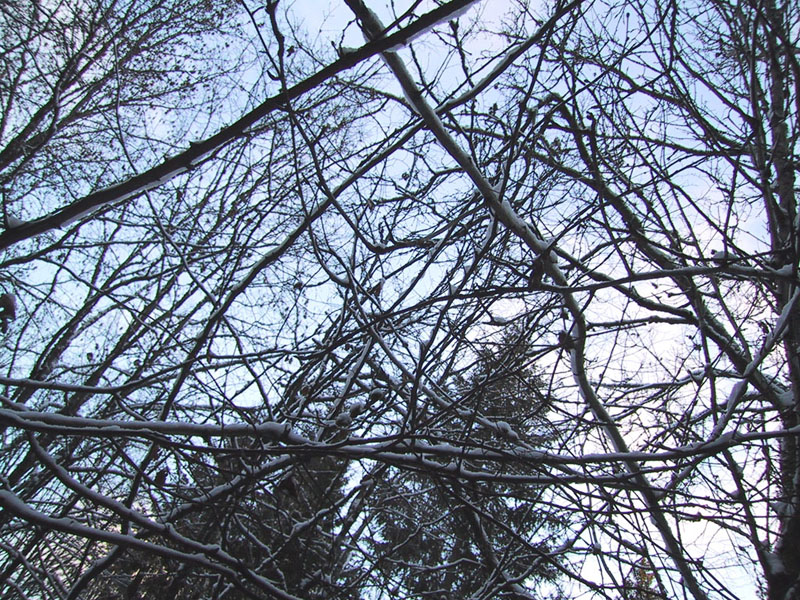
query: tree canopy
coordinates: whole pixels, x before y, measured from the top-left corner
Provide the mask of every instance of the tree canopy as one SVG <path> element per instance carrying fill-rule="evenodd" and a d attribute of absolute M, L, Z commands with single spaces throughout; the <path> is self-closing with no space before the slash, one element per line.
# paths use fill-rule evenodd
<path fill-rule="evenodd" d="M 234 0 L 23 0 L 0 3 L 0 330 L 0 508 L 0 599 L 211 598 L 589 598 L 796 599 L 800 595 L 800 326 L 799 231 L 800 4 L 792 0 L 501 0 L 332 0 L 326 3 Z"/>

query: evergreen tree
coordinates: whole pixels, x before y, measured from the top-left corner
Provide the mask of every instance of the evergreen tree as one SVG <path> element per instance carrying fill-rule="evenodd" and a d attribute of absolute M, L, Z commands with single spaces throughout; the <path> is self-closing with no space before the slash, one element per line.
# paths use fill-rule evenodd
<path fill-rule="evenodd" d="M 460 481 L 420 471 L 416 473 L 388 470 L 376 486 L 379 532 L 374 541 L 382 576 L 387 580 L 385 587 L 419 598 L 450 599 L 476 597 L 519 598 L 524 597 L 514 583 L 530 580 L 555 581 L 558 572 L 549 555 L 553 545 L 551 535 L 559 517 L 546 503 L 544 489 L 535 485 L 512 485 L 495 481 Z M 498 342 L 478 351 L 474 367 L 465 375 L 456 378 L 454 386 L 459 406 L 446 421 L 432 420 L 428 425 L 432 444 L 459 437 L 459 443 L 487 447 L 499 437 L 505 438 L 508 447 L 520 443 L 542 447 L 552 437 L 546 419 L 550 398 L 542 392 L 543 386 L 531 364 L 531 347 L 523 330 L 511 327 Z M 510 463 L 504 474 L 534 474 L 535 466 Z M 480 466 L 461 463 L 466 468 Z"/>
<path fill-rule="evenodd" d="M 215 464 L 196 464 L 191 474 L 191 482 L 181 485 L 174 497 L 196 500 L 202 507 L 177 521 L 176 528 L 180 534 L 210 545 L 216 545 L 261 576 L 270 580 L 291 594 L 308 599 L 356 599 L 346 576 L 336 576 L 342 563 L 332 544 L 338 508 L 342 501 L 346 462 L 329 457 L 313 457 L 298 461 L 279 478 L 260 481 L 254 476 L 249 484 L 237 486 L 235 493 L 225 494 L 212 501 L 208 500 L 209 492 L 238 478 L 247 478 L 253 467 L 269 457 L 252 439 L 247 447 L 235 447 L 231 444 L 218 455 Z M 126 553 L 99 578 L 89 597 L 98 600 L 125 598 L 149 600 L 241 600 L 261 596 L 241 581 L 238 588 L 222 577 L 209 573 L 200 567 L 148 554 L 139 550 Z"/>

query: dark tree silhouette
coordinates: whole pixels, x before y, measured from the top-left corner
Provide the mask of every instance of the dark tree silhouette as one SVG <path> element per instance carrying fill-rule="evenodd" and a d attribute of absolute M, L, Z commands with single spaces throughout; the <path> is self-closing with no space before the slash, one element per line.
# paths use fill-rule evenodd
<path fill-rule="evenodd" d="M 424 597 L 443 598 L 487 597 L 520 598 L 528 596 L 510 581 L 555 580 L 558 572 L 553 552 L 563 525 L 558 519 L 567 518 L 569 513 L 550 506 L 546 491 L 540 487 L 506 484 L 500 475 L 537 475 L 537 465 L 510 462 L 499 472 L 497 480 L 465 482 L 442 474 L 389 468 L 373 476 L 377 532 L 373 545 L 385 587 Z M 530 363 L 532 353 L 527 344 L 529 332 L 518 325 L 503 333 L 502 339 L 476 350 L 477 357 L 467 363 L 473 365 L 467 373 L 457 376 L 452 384 L 460 400 L 448 414 L 432 413 L 426 425 L 430 432 L 430 441 L 452 440 L 453 445 L 486 448 L 502 446 L 510 453 L 517 444 L 543 449 L 558 436 L 547 420 L 551 399 L 540 391 L 545 387 Z M 460 465 L 475 472 L 485 466 L 466 457 Z"/>

